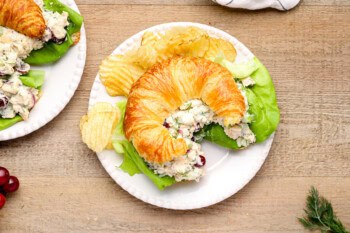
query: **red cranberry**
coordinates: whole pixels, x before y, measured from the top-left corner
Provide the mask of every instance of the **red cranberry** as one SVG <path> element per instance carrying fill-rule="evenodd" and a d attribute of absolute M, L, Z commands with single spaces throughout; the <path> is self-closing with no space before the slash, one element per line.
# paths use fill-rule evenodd
<path fill-rule="evenodd" d="M 5 196 L 6 196 L 6 192 L 2 189 L 4 188 L 0 186 L 0 194 L 1 194 Z"/>
<path fill-rule="evenodd" d="M 8 183 L 3 186 L 3 188 L 6 193 L 9 193 L 17 191 L 19 187 L 19 180 L 14 176 L 10 176 L 9 179 Z"/>
<path fill-rule="evenodd" d="M 165 122 L 164 121 L 163 126 L 168 129 L 169 127 L 170 129 L 170 127 L 169 123 Z"/>
<path fill-rule="evenodd" d="M 201 127 L 200 128 L 200 123 L 197 123 L 195 127 L 195 131 L 193 132 L 197 132 L 200 131 Z"/>
<path fill-rule="evenodd" d="M 203 167 L 206 163 L 206 160 L 204 156 L 200 155 L 202 165 Z"/>
<path fill-rule="evenodd" d="M 57 44 L 62 44 L 64 41 L 65 43 L 66 37 L 59 39 L 53 35 L 52 39 L 50 40 Z"/>
<path fill-rule="evenodd" d="M 5 168 L 4 167 L 0 167 L 0 186 L 2 186 L 8 183 L 9 179 L 9 171 Z"/>
<path fill-rule="evenodd" d="M 4 195 L 0 194 L 0 209 L 5 205 L 6 199 Z"/>
<path fill-rule="evenodd" d="M 9 101 L 8 97 L 7 97 L 4 95 L 0 94 L 0 109 L 5 109 L 8 105 Z"/>
<path fill-rule="evenodd" d="M 201 163 L 201 164 L 198 163 L 194 165 L 194 166 L 199 168 L 205 165 L 206 164 L 206 160 L 204 156 L 200 155 Z"/>
<path fill-rule="evenodd" d="M 16 67 L 16 71 L 22 74 L 26 74 L 28 73 L 30 69 L 30 65 L 22 61 L 18 63 L 17 62 L 15 69 Z"/>

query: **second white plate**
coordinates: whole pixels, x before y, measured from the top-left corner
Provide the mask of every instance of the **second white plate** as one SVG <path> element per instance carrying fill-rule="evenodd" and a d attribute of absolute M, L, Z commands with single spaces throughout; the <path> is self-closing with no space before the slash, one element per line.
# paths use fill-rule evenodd
<path fill-rule="evenodd" d="M 49 65 L 31 68 L 34 69 L 45 70 L 45 81 L 42 90 L 43 94 L 38 102 L 31 111 L 28 120 L 20 122 L 4 130 L 0 131 L 0 141 L 3 141 L 13 139 L 24 136 L 44 126 L 60 113 L 68 103 L 73 96 L 80 82 L 84 70 L 86 55 L 86 38 L 84 27 L 84 25 L 81 30 L 81 35 L 79 43 L 71 48 L 58 62 Z M 74 1 L 75 0 L 60 0 L 73 9 L 79 12 L 78 8 Z"/>

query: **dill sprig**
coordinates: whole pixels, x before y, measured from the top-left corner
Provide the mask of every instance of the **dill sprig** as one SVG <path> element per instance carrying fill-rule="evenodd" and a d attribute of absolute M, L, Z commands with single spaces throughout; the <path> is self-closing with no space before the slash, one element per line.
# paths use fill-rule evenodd
<path fill-rule="evenodd" d="M 306 215 L 302 218 L 298 218 L 299 222 L 307 229 L 312 230 L 318 230 L 323 233 L 350 233 L 349 231 L 347 231 L 341 222 L 336 216 L 333 210 L 331 203 L 323 197 L 319 195 L 317 189 L 312 186 L 307 198 L 306 207 L 304 211 Z"/>

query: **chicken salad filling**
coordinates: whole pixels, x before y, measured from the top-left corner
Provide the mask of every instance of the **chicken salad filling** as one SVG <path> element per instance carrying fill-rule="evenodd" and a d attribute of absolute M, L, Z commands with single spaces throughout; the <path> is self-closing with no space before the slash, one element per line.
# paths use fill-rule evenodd
<path fill-rule="evenodd" d="M 169 131 L 170 135 L 174 138 L 184 138 L 188 148 L 187 152 L 185 155 L 177 157 L 171 161 L 161 164 L 153 163 L 149 163 L 151 169 L 161 176 L 167 176 L 174 177 L 176 181 L 189 180 L 194 180 L 199 181 L 199 178 L 204 175 L 204 171 L 203 167 L 205 164 L 205 159 L 204 154 L 199 143 L 195 142 L 194 133 L 197 132 L 206 125 L 210 124 L 213 121 L 214 113 L 211 109 L 200 100 L 195 99 L 187 102 L 180 106 L 179 110 L 173 113 L 172 115 L 165 119 L 164 125 Z"/>
<path fill-rule="evenodd" d="M 205 174 L 203 166 L 204 166 L 206 162 L 205 156 L 200 144 L 198 143 L 202 138 L 201 134 L 195 134 L 200 131 L 203 127 L 212 123 L 217 123 L 224 127 L 225 133 L 231 138 L 236 140 L 239 147 L 245 147 L 255 142 L 255 134 L 248 128 L 253 116 L 248 113 L 249 105 L 241 83 L 237 83 L 245 100 L 246 112 L 240 124 L 225 127 L 223 123 L 223 119 L 217 116 L 205 103 L 198 99 L 194 99 L 186 102 L 176 111 L 164 121 L 164 127 L 168 129 L 171 136 L 176 139 L 181 138 L 185 139 L 188 149 L 185 155 L 179 156 L 173 159 L 172 161 L 161 164 L 155 163 L 148 163 L 149 167 L 157 174 L 161 176 L 167 176 L 174 177 L 177 182 L 184 180 L 194 180 L 198 181 Z"/>
<path fill-rule="evenodd" d="M 32 109 L 39 98 L 39 90 L 37 89 L 25 86 L 20 79 L 20 73 L 16 72 L 8 79 L 0 78 L 0 118 L 14 118 L 17 114 L 21 116 L 23 120 L 27 120 L 29 116 L 29 111 Z"/>

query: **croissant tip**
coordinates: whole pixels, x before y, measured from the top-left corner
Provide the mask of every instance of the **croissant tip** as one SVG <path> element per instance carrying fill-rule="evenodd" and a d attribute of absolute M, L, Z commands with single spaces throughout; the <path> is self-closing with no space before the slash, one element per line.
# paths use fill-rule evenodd
<path fill-rule="evenodd" d="M 42 37 L 44 33 L 46 26 L 45 21 L 40 8 L 33 0 L 0 0 L 0 10 L 1 8 L 0 17 L 0 25 L 10 28 L 20 33 L 32 38 L 38 39 Z"/>

